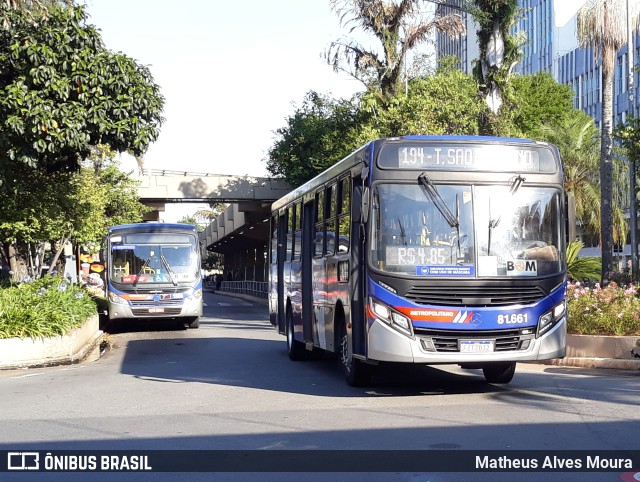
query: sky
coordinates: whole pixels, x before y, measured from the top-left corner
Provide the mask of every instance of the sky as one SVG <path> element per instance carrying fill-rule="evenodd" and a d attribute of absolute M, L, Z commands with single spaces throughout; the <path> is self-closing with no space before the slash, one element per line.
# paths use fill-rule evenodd
<path fill-rule="evenodd" d="M 348 97 L 362 89 L 362 84 L 346 75 L 336 73 L 320 56 L 330 43 L 348 32 L 340 27 L 337 15 L 331 11 L 329 0 L 247 0 L 235 2 L 216 0 L 86 0 L 89 23 L 99 28 L 107 49 L 123 53 L 149 68 L 165 99 L 164 123 L 157 141 L 150 146 L 144 158 L 145 168 L 224 174 L 266 176 L 266 152 L 274 143 L 276 130 L 286 125 L 286 117 L 294 112 L 294 103 L 300 105 L 309 89 L 330 94 L 334 97 Z M 123 168 L 136 167 L 131 158 L 121 159 Z"/>

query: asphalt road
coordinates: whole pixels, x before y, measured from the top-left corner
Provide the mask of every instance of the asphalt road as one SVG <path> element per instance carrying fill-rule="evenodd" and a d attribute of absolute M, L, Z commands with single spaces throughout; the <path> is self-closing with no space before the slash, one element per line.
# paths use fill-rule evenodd
<path fill-rule="evenodd" d="M 633 371 L 599 370 L 520 363 L 513 381 L 507 385 L 487 385 L 480 371 L 456 368 L 382 366 L 371 387 L 357 388 L 347 387 L 334 359 L 292 362 L 287 357 L 284 338 L 270 326 L 265 305 L 207 292 L 205 312 L 199 329 L 190 330 L 162 321 L 106 326 L 113 348 L 97 360 L 70 366 L 22 370 L 0 371 L 0 450 L 296 450 L 471 451 L 494 450 L 505 454 L 515 450 L 552 454 L 561 450 L 603 451 L 608 450 L 640 452 L 640 373 Z M 305 474 L 304 480 L 588 480 L 620 480 L 622 470 L 605 473 L 567 472 L 560 474 L 522 473 L 437 473 L 411 472 L 369 473 L 364 466 L 361 473 Z M 92 480 L 239 480 L 237 473 L 121 474 L 90 474 Z M 87 480 L 87 474 L 0 474 L 0 480 Z M 247 480 L 300 480 L 300 474 L 241 474 Z"/>

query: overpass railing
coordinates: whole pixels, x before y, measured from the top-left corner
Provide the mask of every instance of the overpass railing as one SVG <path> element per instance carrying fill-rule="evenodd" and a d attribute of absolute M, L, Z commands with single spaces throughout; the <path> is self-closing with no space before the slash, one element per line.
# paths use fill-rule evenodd
<path fill-rule="evenodd" d="M 267 297 L 268 282 L 252 281 L 223 281 L 220 286 L 219 291 L 233 293 L 243 294 L 266 299 Z"/>

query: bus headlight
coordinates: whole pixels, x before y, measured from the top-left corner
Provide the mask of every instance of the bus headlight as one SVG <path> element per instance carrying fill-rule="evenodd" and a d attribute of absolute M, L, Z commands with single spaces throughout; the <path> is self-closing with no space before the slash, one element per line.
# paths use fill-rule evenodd
<path fill-rule="evenodd" d="M 537 337 L 539 337 L 548 331 L 560 321 L 564 315 L 566 311 L 566 303 L 564 299 L 562 302 L 557 305 L 551 310 L 545 313 L 539 318 L 537 334 Z"/>
<path fill-rule="evenodd" d="M 412 336 L 412 327 L 410 319 L 404 315 L 394 310 L 385 304 L 378 301 L 370 297 L 369 299 L 370 315 L 378 319 L 386 324 L 408 336 Z"/>
<path fill-rule="evenodd" d="M 202 297 L 202 290 L 200 289 L 196 289 L 198 290 L 194 290 L 192 294 L 187 298 L 187 301 L 193 301 L 200 300 Z"/>
<path fill-rule="evenodd" d="M 128 301 L 122 298 L 116 294 L 110 291 L 109 296 L 109 301 L 115 304 L 117 304 L 128 305 Z"/>

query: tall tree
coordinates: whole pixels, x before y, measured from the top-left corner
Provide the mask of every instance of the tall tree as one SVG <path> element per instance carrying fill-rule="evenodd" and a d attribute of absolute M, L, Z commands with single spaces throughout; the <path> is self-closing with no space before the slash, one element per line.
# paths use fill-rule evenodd
<path fill-rule="evenodd" d="M 626 4 L 625 0 L 590 0 L 578 11 L 577 20 L 577 38 L 582 47 L 591 47 L 596 60 L 601 60 L 602 68 L 602 104 L 601 127 L 600 168 L 601 201 L 600 208 L 602 263 L 602 281 L 606 280 L 613 267 L 613 218 L 612 157 L 613 145 L 612 141 L 613 119 L 612 113 L 613 99 L 613 82 L 616 53 L 627 41 Z"/>
<path fill-rule="evenodd" d="M 477 32 L 480 56 L 474 68 L 474 74 L 478 82 L 480 95 L 488 103 L 485 113 L 480 120 L 480 132 L 484 135 L 511 135 L 511 116 L 513 112 L 511 90 L 509 83 L 513 69 L 520 57 L 519 40 L 510 34 L 510 30 L 515 23 L 518 10 L 518 0 L 470 0 L 469 10 L 479 26 Z"/>
<path fill-rule="evenodd" d="M 90 148 L 100 143 L 107 145 L 118 152 L 128 151 L 135 155 L 142 155 L 150 143 L 158 137 L 164 100 L 148 69 L 122 54 L 109 51 L 104 46 L 98 30 L 87 23 L 87 15 L 82 7 L 67 9 L 52 7 L 34 23 L 31 14 L 21 10 L 8 9 L 2 2 L 0 10 L 9 20 L 8 26 L 0 29 L 0 141 L 0 183 L 10 181 L 4 174 L 9 163 L 21 163 L 50 172 L 78 170 L 81 162 L 90 152 Z"/>
<path fill-rule="evenodd" d="M 515 130 L 513 134 L 527 138 L 535 136 L 537 130 L 543 125 L 558 124 L 562 123 L 565 117 L 574 110 L 573 106 L 574 92 L 570 86 L 558 83 L 547 71 L 535 74 L 514 76 L 511 82 L 513 89 L 513 101 L 514 105 L 513 122 Z"/>
<path fill-rule="evenodd" d="M 601 201 L 599 167 L 600 135 L 592 117 L 577 109 L 572 109 L 561 119 L 542 126 L 531 136 L 553 143 L 560 149 L 565 177 L 565 190 L 574 196 L 576 205 L 576 217 L 585 235 L 601 240 L 600 205 Z M 624 244 L 626 239 L 627 227 L 624 211 L 627 201 L 628 186 L 626 165 L 620 158 L 614 158 L 613 165 L 614 192 L 613 199 L 613 238 L 617 243 Z"/>
<path fill-rule="evenodd" d="M 425 0 L 330 0 L 331 8 L 339 16 L 342 26 L 350 26 L 350 34 L 358 29 L 374 36 L 380 43 L 381 50 L 364 48 L 358 41 L 349 38 L 333 41 L 325 55 L 327 61 L 336 71 L 343 70 L 365 84 L 367 88 L 380 94 L 383 101 L 391 97 L 402 89 L 402 71 L 407 53 L 422 43 L 433 42 L 432 34 L 437 31 L 458 37 L 466 32 L 459 14 L 442 15 L 439 9 L 428 19 L 422 12 L 429 2 Z"/>
<path fill-rule="evenodd" d="M 363 124 L 362 119 L 368 115 L 360 109 L 355 101 L 345 100 L 335 100 L 312 91 L 307 93 L 301 106 L 297 108 L 295 113 L 287 118 L 286 125 L 275 132 L 276 140 L 273 146 L 269 149 L 267 157 L 267 170 L 272 176 L 286 179 L 289 184 L 296 186 L 310 179 L 356 148 L 365 136 L 360 136 L 359 129 Z"/>

